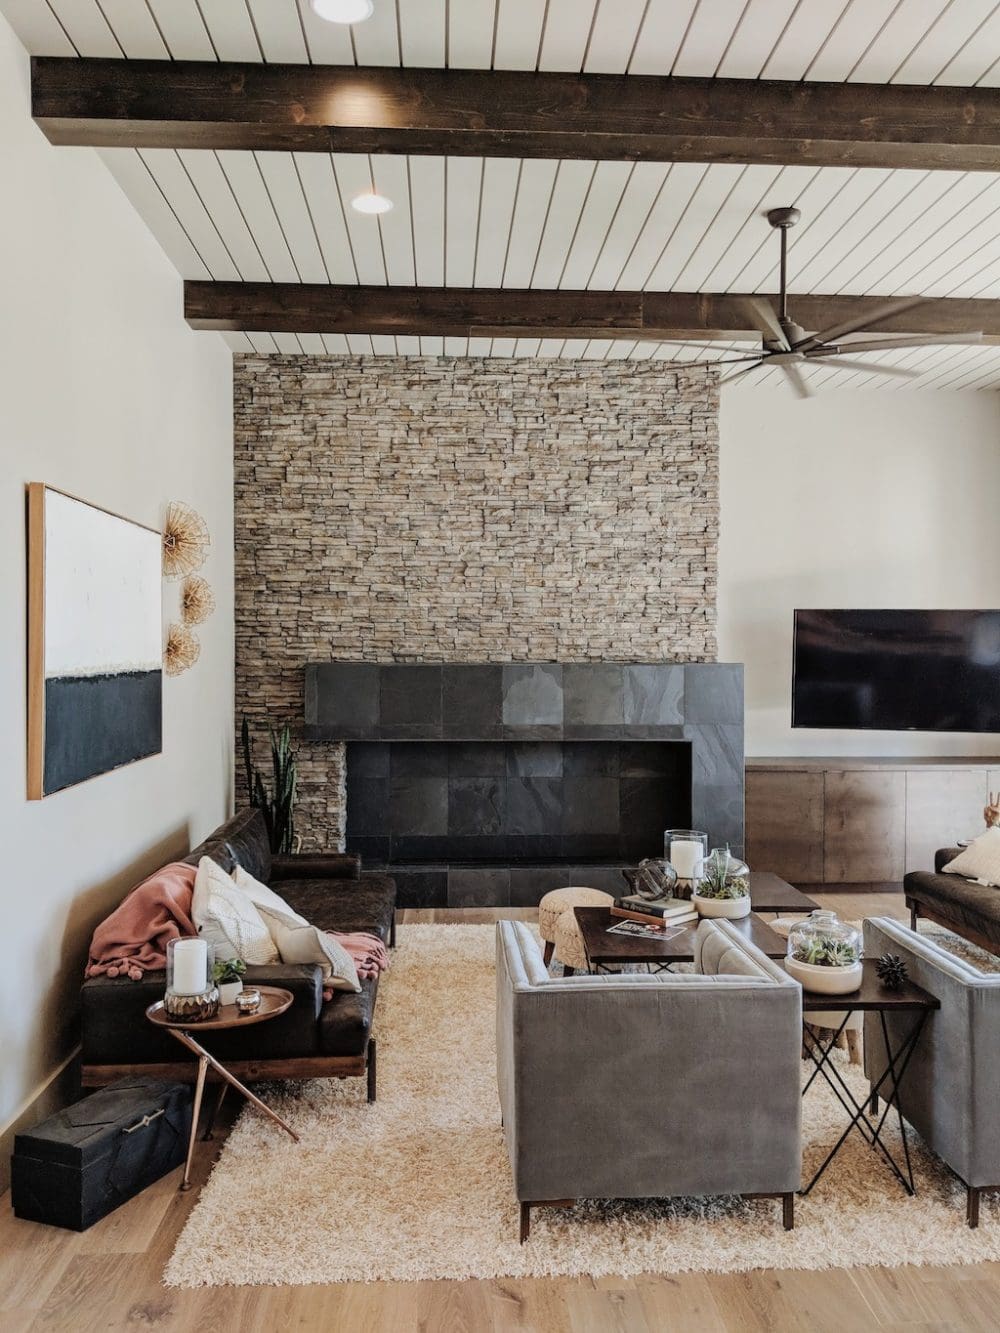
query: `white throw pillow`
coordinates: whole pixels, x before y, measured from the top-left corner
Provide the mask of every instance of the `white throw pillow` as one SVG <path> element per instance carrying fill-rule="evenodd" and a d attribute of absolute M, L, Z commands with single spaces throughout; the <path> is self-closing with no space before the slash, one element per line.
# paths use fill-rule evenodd
<path fill-rule="evenodd" d="M 989 886 L 1000 886 L 1000 827 L 992 827 L 975 839 L 955 858 L 943 868 L 944 873 L 957 874 Z"/>
<path fill-rule="evenodd" d="M 353 960 L 343 946 L 328 934 L 308 922 L 270 888 L 258 881 L 238 865 L 234 873 L 237 888 L 252 902 L 266 924 L 283 962 L 291 964 L 319 964 L 322 970 L 324 985 L 330 988 L 360 992 L 361 986 Z"/>
<path fill-rule="evenodd" d="M 200 936 L 214 948 L 216 960 L 222 961 L 237 957 L 248 964 L 269 965 L 279 961 L 279 951 L 262 916 L 252 901 L 217 863 L 207 856 L 199 859 L 192 899 L 192 918 Z"/>

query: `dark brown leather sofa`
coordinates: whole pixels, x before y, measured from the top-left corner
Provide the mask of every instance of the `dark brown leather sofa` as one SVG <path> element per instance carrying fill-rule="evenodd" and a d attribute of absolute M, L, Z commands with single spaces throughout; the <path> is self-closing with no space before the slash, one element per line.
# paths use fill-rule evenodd
<path fill-rule="evenodd" d="M 960 854 L 961 848 L 939 849 L 935 855 L 935 872 L 919 871 L 905 874 L 904 891 L 911 918 L 911 927 L 915 930 L 918 917 L 933 920 L 992 953 L 1000 953 L 1000 888 L 983 885 L 955 874 L 941 874 L 943 867 Z"/>
<path fill-rule="evenodd" d="M 338 992 L 324 1004 L 319 966 L 279 965 L 247 967 L 246 983 L 281 985 L 294 993 L 294 1004 L 281 1016 L 258 1026 L 206 1035 L 206 1046 L 241 1080 L 367 1076 L 369 1101 L 376 1100 L 376 1042 L 371 1033 L 379 980 L 363 981 L 360 993 Z M 258 880 L 271 885 L 301 916 L 323 929 L 345 932 L 366 931 L 394 946 L 396 885 L 390 877 L 361 872 L 358 857 L 339 853 L 272 856 L 259 810 L 242 810 L 212 834 L 184 860 L 194 864 L 207 854 L 229 872 L 237 862 Z M 85 1086 L 99 1086 L 136 1073 L 192 1081 L 198 1068 L 168 1033 L 154 1027 L 145 1019 L 145 1009 L 164 995 L 165 972 L 148 972 L 140 981 L 103 977 L 86 979 L 82 988 L 82 1081 Z"/>

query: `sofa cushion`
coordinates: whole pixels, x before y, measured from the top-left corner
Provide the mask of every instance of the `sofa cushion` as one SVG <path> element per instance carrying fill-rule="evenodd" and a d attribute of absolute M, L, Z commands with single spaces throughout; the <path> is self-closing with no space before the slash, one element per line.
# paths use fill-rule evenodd
<path fill-rule="evenodd" d="M 316 964 L 321 967 L 325 986 L 333 990 L 360 991 L 360 984 L 353 959 L 344 947 L 329 934 L 297 913 L 268 886 L 263 885 L 238 865 L 234 873 L 237 888 L 247 895 L 259 912 L 284 963 Z"/>
<path fill-rule="evenodd" d="M 252 899 L 209 857 L 203 857 L 198 866 L 192 898 L 191 915 L 199 934 L 213 948 L 216 960 L 238 958 L 249 964 L 267 965 L 279 961 L 279 954 L 268 927 Z"/>
<path fill-rule="evenodd" d="M 272 866 L 271 852 L 263 817 L 258 809 L 251 807 L 238 812 L 211 835 L 211 840 L 225 844 L 234 861 L 263 883 L 270 882 Z"/>
<path fill-rule="evenodd" d="M 942 873 L 962 876 L 992 886 L 1000 885 L 1000 828 L 991 827 L 983 834 L 976 838 L 953 859 L 942 867 Z"/>
<path fill-rule="evenodd" d="M 362 981 L 359 992 L 338 991 L 331 1000 L 323 1005 L 318 1024 L 320 1050 L 324 1055 L 339 1056 L 360 1055 L 364 1053 L 371 1032 L 372 1018 L 375 1006 L 378 984 L 377 977 Z"/>
<path fill-rule="evenodd" d="M 358 881 L 327 881 L 311 879 L 290 879 L 281 881 L 282 896 L 296 912 L 321 929 L 348 933 L 360 931 L 375 934 L 386 943 L 389 937 L 396 896 L 394 881 L 389 877 L 363 874 Z"/>

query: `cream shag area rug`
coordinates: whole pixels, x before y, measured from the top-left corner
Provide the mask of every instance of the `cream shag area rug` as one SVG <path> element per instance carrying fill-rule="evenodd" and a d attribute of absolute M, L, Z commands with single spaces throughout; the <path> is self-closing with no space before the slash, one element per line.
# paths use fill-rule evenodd
<path fill-rule="evenodd" d="M 494 930 L 492 926 L 410 926 L 402 927 L 392 968 L 383 981 L 378 1010 L 379 1102 L 366 1105 L 363 1079 L 286 1084 L 269 1090 L 270 1102 L 302 1135 L 299 1145 L 250 1107 L 242 1113 L 166 1267 L 165 1282 L 172 1286 L 337 1283 L 342 1281 L 452 1279 L 586 1274 L 599 1275 L 914 1264 L 948 1264 L 1000 1259 L 1000 1208 L 987 1195 L 979 1230 L 965 1226 L 964 1190 L 917 1140 L 912 1148 L 919 1193 L 910 1199 L 857 1134 L 853 1134 L 811 1196 L 796 1200 L 796 1230 L 782 1231 L 777 1203 L 734 1199 L 581 1203 L 573 1208 L 534 1211 L 530 1241 L 517 1244 L 517 1212 L 500 1124 L 494 1067 Z M 844 1112 L 819 1079 L 804 1103 L 804 1171 L 810 1175 L 845 1127 Z M 841 1068 L 860 1097 L 865 1082 L 856 1067 Z"/>

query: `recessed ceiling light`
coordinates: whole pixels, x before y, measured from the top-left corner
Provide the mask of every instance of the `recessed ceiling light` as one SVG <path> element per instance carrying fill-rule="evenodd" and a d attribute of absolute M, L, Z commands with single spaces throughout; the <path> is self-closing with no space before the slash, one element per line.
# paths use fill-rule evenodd
<path fill-rule="evenodd" d="M 357 211 L 363 214 L 385 214 L 393 208 L 393 203 L 389 198 L 373 191 L 369 191 L 358 195 L 351 200 L 352 207 Z"/>
<path fill-rule="evenodd" d="M 368 19 L 374 12 L 374 0 L 310 0 L 312 9 L 319 17 L 328 21 L 343 24 L 354 24 Z"/>

